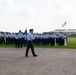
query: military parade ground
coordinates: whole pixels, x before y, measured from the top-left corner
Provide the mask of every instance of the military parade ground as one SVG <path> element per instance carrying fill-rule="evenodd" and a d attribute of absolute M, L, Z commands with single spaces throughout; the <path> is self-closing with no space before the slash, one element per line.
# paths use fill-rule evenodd
<path fill-rule="evenodd" d="M 17 45 L 16 47 L 16 42 L 14 43 L 13 41 L 9 41 L 13 38 L 11 38 L 8 42 L 8 38 L 5 42 L 1 40 L 0 39 L 1 44 L 0 42 L 0 75 L 76 75 L 76 38 L 74 37 L 68 37 L 68 39 L 65 35 L 62 39 L 60 39 L 60 41 L 62 40 L 63 42 L 59 42 L 59 38 L 58 40 L 57 37 L 55 36 L 56 38 L 52 39 L 54 38 L 50 38 L 51 41 L 47 41 L 50 39 L 46 39 L 45 43 L 43 40 L 43 38 L 39 43 L 38 40 L 36 40 L 34 41 L 35 51 L 38 55 L 38 57 L 33 57 L 31 51 L 29 51 L 29 56 L 27 57 L 25 57 L 26 45 L 28 43 L 22 43 L 22 46 L 18 45 L 20 46 Z M 17 44 L 20 43 L 19 41 Z M 52 35 L 51 37 L 53 37 Z"/>
<path fill-rule="evenodd" d="M 63 49 L 55 48 L 57 49 L 51 48 L 35 48 L 35 50 L 38 55 L 38 57 L 33 57 L 30 51 L 29 53 L 29 57 L 24 57 L 25 52 L 25 48 L 18 48 L 20 49 L 16 48 L 0 48 L 0 75 L 76 75 L 76 49 Z"/>

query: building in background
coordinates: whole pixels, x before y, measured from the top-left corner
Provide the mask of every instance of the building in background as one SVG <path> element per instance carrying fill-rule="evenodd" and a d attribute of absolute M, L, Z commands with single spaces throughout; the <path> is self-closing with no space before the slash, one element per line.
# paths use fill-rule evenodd
<path fill-rule="evenodd" d="M 76 35 L 76 29 L 57 29 L 54 31 L 50 31 L 53 32 L 57 33 L 61 32 L 65 34 L 66 34 L 66 35 L 71 37 L 71 36 L 75 37 Z"/>

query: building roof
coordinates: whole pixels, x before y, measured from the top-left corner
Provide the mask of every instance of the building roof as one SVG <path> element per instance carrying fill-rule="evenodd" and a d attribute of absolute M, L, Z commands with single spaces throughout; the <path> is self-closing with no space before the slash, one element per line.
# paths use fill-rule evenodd
<path fill-rule="evenodd" d="M 76 32 L 76 29 L 55 29 L 57 30 L 53 31 L 54 32 Z"/>

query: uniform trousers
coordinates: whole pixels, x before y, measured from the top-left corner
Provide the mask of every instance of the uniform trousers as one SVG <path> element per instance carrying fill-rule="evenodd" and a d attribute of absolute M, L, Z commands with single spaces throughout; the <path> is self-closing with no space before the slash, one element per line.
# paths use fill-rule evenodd
<path fill-rule="evenodd" d="M 29 48 L 31 48 L 31 51 L 34 57 L 36 55 L 34 50 L 33 41 L 27 41 L 27 45 L 26 52 L 25 56 L 28 56 Z"/>

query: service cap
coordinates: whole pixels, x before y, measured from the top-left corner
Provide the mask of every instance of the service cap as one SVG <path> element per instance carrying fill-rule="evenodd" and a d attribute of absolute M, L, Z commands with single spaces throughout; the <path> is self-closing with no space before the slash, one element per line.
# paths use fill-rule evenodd
<path fill-rule="evenodd" d="M 33 29 L 29 29 L 29 31 L 33 31 Z"/>

